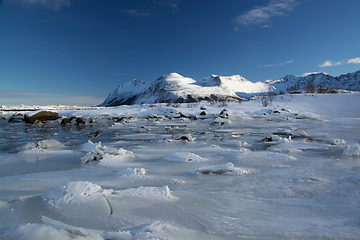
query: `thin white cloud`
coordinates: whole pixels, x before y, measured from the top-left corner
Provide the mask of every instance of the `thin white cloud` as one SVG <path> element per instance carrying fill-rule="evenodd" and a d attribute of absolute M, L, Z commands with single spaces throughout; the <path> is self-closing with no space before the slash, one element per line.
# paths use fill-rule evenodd
<path fill-rule="evenodd" d="M 268 5 L 264 6 L 258 6 L 248 11 L 241 15 L 237 16 L 234 20 L 236 24 L 235 31 L 244 30 L 253 30 L 257 28 L 263 28 L 270 27 L 272 24 L 271 18 L 279 16 L 284 16 L 291 12 L 295 7 L 298 3 L 297 0 L 271 0 Z"/>
<path fill-rule="evenodd" d="M 258 66 L 258 68 L 269 67 L 281 66 L 287 64 L 293 63 L 295 61 L 293 60 L 289 60 L 281 63 L 271 64 L 270 64 Z"/>
<path fill-rule="evenodd" d="M 158 0 L 160 1 L 156 1 L 155 3 L 160 6 L 165 6 L 169 7 L 174 10 L 178 10 L 179 9 L 179 5 L 181 1 L 182 0 Z"/>
<path fill-rule="evenodd" d="M 360 64 L 360 57 L 356 58 L 348 59 L 347 62 L 348 64 L 352 63 L 353 64 Z"/>
<path fill-rule="evenodd" d="M 19 105 L 23 104 L 26 105 L 67 105 L 71 106 L 75 105 L 80 106 L 93 106 L 102 103 L 104 99 L 100 99 L 89 96 L 67 96 L 60 94 L 40 94 L 28 92 L 0 90 L 0 105 L 6 106 Z"/>
<path fill-rule="evenodd" d="M 346 60 L 342 60 L 338 61 L 327 60 L 323 63 L 318 66 L 321 67 L 332 67 L 341 65 L 346 64 L 360 64 L 360 57 L 356 58 L 354 58 Z"/>
<path fill-rule="evenodd" d="M 53 10 L 56 11 L 62 7 L 69 7 L 71 3 L 70 0 L 6 0 L 5 3 L 23 6 L 36 6 L 45 7 Z"/>
<path fill-rule="evenodd" d="M 340 61 L 336 62 L 331 60 L 326 60 L 324 63 L 319 65 L 319 67 L 331 67 L 335 66 L 342 65 L 342 62 Z"/>
<path fill-rule="evenodd" d="M 142 12 L 138 10 L 134 9 L 130 9 L 132 10 L 125 10 L 123 11 L 133 16 L 138 17 L 146 17 L 151 15 L 147 12 Z"/>

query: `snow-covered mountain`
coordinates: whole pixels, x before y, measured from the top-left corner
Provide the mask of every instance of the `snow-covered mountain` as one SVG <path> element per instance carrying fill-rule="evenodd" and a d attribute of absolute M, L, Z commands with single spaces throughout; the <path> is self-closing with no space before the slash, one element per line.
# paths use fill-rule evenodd
<path fill-rule="evenodd" d="M 360 70 L 358 71 L 338 76 L 339 77 L 334 77 L 325 73 L 317 73 L 307 74 L 306 76 L 300 77 L 292 75 L 288 75 L 283 78 L 279 80 L 269 80 L 265 82 L 271 85 L 275 88 L 275 93 L 279 94 L 281 92 L 285 93 L 292 92 L 306 92 L 307 90 L 311 90 L 311 88 L 334 89 L 339 89 L 355 91 L 360 91 Z"/>
<path fill-rule="evenodd" d="M 184 77 L 177 73 L 170 73 L 172 74 L 162 76 L 153 83 L 151 84 L 145 83 L 140 80 L 133 80 L 133 82 L 127 83 L 118 87 L 115 91 L 110 94 L 100 106 L 113 106 L 129 104 L 154 103 L 166 103 L 170 102 L 174 103 L 193 102 L 197 102 L 202 100 L 217 101 L 235 101 L 242 100 L 250 95 L 263 94 L 273 90 L 272 86 L 266 83 L 262 82 L 253 83 L 238 75 L 226 77 L 211 75 L 199 81 L 186 77 Z"/>
<path fill-rule="evenodd" d="M 100 106 L 110 106 L 127 105 L 147 103 L 170 103 L 197 102 L 202 100 L 215 101 L 239 101 L 257 95 L 264 95 L 270 92 L 280 93 L 295 92 L 303 92 L 309 90 L 310 87 L 314 88 L 331 89 L 340 89 L 357 91 L 360 90 L 360 71 L 356 72 L 334 77 L 324 73 L 314 73 L 301 77 L 292 75 L 288 75 L 278 80 L 268 80 L 264 82 L 252 82 L 239 75 L 229 76 L 224 76 L 212 75 L 197 81 L 191 78 L 185 77 L 177 73 L 172 73 L 162 76 L 153 83 L 146 83 L 138 79 L 136 79 L 131 82 L 118 86 L 116 90 L 111 93 Z"/>
<path fill-rule="evenodd" d="M 133 104 L 136 97 L 137 96 L 143 93 L 149 88 L 151 84 L 143 82 L 142 80 L 138 79 L 134 79 L 133 81 L 123 84 L 117 87 L 106 99 L 101 105 L 102 106 L 114 106 L 125 105 L 129 105 Z"/>

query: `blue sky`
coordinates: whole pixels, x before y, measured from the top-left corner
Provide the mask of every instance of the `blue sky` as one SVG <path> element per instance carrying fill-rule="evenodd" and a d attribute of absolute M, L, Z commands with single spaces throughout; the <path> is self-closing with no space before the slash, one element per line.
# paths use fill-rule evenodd
<path fill-rule="evenodd" d="M 360 1 L 356 0 L 154 0 L 150 1 L 134 0 L 0 0 L 0 105 L 24 104 L 29 105 L 37 104 L 94 105 L 99 104 L 119 85 L 137 78 L 147 82 L 152 82 L 163 75 L 176 72 L 184 76 L 199 79 L 214 74 L 226 76 L 238 74 L 253 82 L 278 79 L 288 74 L 299 75 L 311 72 L 325 72 L 334 76 L 356 71 L 360 69 Z"/>

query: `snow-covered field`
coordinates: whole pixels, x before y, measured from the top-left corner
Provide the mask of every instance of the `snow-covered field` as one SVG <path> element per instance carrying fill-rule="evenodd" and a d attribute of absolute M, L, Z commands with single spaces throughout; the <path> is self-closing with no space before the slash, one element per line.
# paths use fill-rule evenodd
<path fill-rule="evenodd" d="M 40 123 L 28 124 L 21 121 L 7 122 L 12 113 L 4 112 L 0 121 L 0 194 L 0 239 L 245 239 L 360 239 L 360 93 L 343 94 L 281 95 L 276 97 L 271 105 L 263 108 L 261 99 L 240 103 L 213 103 L 137 105 L 89 110 L 58 110 L 59 117 L 82 117 L 87 124 L 75 124 L 76 118 L 64 127 L 60 125 L 61 119 Z"/>

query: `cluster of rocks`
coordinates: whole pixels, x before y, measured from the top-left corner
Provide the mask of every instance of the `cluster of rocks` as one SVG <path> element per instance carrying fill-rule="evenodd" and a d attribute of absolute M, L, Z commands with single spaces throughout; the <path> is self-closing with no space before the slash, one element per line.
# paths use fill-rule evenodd
<path fill-rule="evenodd" d="M 45 111 L 39 111 L 33 114 L 31 112 L 26 114 L 18 113 L 13 114 L 8 120 L 9 123 L 23 122 L 28 123 L 35 124 L 44 122 L 48 121 L 57 120 L 60 118 L 57 112 L 43 110 Z M 75 119 L 75 124 L 78 125 L 85 125 L 86 123 L 84 119 L 79 117 L 75 117 L 67 118 L 66 117 L 61 119 L 61 123 L 59 123 L 63 126 L 65 126 L 69 124 L 73 124 L 73 120 Z"/>
<path fill-rule="evenodd" d="M 65 118 L 67 117 L 63 118 L 62 119 L 60 124 L 63 126 L 72 125 L 73 123 L 74 118 L 75 120 L 75 124 L 79 126 L 84 125 L 86 125 L 86 123 L 84 119 L 79 117 L 77 117 Z"/>
<path fill-rule="evenodd" d="M 19 112 L 14 114 L 8 119 L 8 123 L 15 123 L 22 122 L 41 125 L 45 122 L 57 120 L 58 124 L 59 122 L 61 126 L 84 126 L 90 123 L 95 123 L 96 119 L 87 120 L 83 118 L 79 117 L 64 117 L 66 116 L 60 117 L 57 112 L 45 110 L 35 112 L 31 112 L 24 114 Z M 186 119 L 193 120 L 213 118 L 228 118 L 229 116 L 227 109 L 223 109 L 219 114 L 208 114 L 205 107 L 201 107 L 199 113 L 195 114 L 185 114 L 181 112 L 176 112 L 174 111 L 164 115 L 154 114 L 145 117 L 146 120 L 151 120 L 155 121 L 163 119 L 163 120 L 180 119 Z M 113 116 L 107 120 L 114 121 L 117 123 L 127 123 L 135 117 L 129 116 L 130 117 L 124 116 L 118 117 Z"/>
<path fill-rule="evenodd" d="M 23 113 L 16 113 L 11 116 L 8 121 L 9 123 L 14 122 L 23 122 L 30 123 L 43 122 L 51 120 L 55 120 L 59 118 L 58 114 L 57 112 L 49 111 L 39 111 L 33 114 L 29 113 L 24 115 Z"/>

